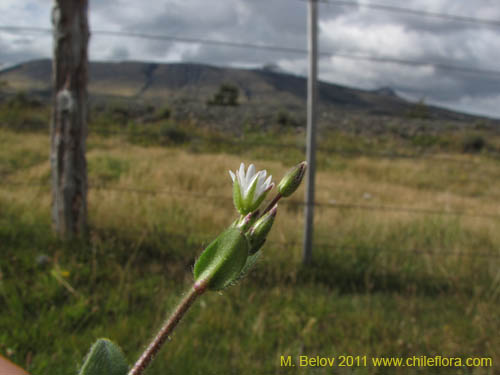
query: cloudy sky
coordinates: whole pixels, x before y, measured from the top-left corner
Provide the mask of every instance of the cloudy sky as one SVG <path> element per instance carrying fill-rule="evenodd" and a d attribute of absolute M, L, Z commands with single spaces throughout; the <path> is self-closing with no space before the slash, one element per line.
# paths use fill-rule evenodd
<path fill-rule="evenodd" d="M 406 98 L 444 106 L 467 112 L 500 117 L 500 3 L 496 0 L 457 1 L 450 0 L 342 0 L 353 5 L 319 4 L 320 79 L 359 88 L 372 89 L 389 86 Z M 305 75 L 307 71 L 307 58 L 304 54 L 246 48 L 121 37 L 101 34 L 98 30 L 107 30 L 275 46 L 306 49 L 306 30 L 307 4 L 300 0 L 154 0 L 141 2 L 128 0 L 90 0 L 89 13 L 91 27 L 94 31 L 90 45 L 90 60 L 142 60 L 162 62 L 198 62 L 224 66 L 257 67 L 275 63 L 280 69 L 294 74 Z M 49 33 L 0 30 L 0 64 L 10 64 L 41 57 L 51 57 L 51 37 Z M 3 0 L 0 4 L 0 26 L 50 27 L 51 0 Z M 428 12 L 449 14 L 498 21 L 497 25 L 456 21 L 377 9 L 364 5 L 375 5 L 403 7 Z M 387 57 L 393 59 L 416 61 L 428 64 L 415 66 L 346 58 L 348 56 Z M 467 72 L 440 68 L 435 65 L 466 67 L 490 73 Z"/>

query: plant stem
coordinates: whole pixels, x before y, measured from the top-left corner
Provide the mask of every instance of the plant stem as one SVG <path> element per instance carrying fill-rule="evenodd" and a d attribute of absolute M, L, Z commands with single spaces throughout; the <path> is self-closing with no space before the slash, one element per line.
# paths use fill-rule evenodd
<path fill-rule="evenodd" d="M 271 202 L 269 203 L 265 209 L 260 215 L 259 217 L 261 217 L 263 216 L 274 207 L 274 206 L 282 197 L 282 195 L 278 192 Z"/>
<path fill-rule="evenodd" d="M 171 315 L 166 321 L 152 341 L 145 350 L 129 372 L 128 375 L 142 375 L 147 366 L 149 365 L 162 346 L 179 322 L 198 296 L 199 296 L 205 292 L 207 285 L 202 283 L 202 284 L 195 283 L 180 302 Z"/>

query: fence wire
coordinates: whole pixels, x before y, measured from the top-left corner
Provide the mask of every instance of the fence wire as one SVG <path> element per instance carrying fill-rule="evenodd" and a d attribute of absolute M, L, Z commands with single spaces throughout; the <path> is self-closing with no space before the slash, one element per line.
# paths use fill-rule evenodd
<path fill-rule="evenodd" d="M 496 215 L 467 213 L 468 212 L 418 209 L 414 209 L 402 207 L 389 207 L 370 205 L 363 205 L 348 203 L 325 203 L 319 202 L 314 205 L 324 208 L 337 209 L 362 209 L 378 211 L 396 211 L 420 214 L 455 215 L 457 216 L 478 217 L 500 220 L 500 216 Z M 232 202 L 232 198 L 226 196 L 216 195 L 208 195 L 202 192 L 182 191 L 164 189 L 160 190 L 135 188 L 131 187 L 116 187 L 101 185 L 91 185 L 89 189 L 115 192 L 151 195 L 167 194 L 171 196 L 179 196 L 184 195 L 195 199 L 212 200 L 216 200 Z M 453 251 L 442 249 L 431 249 L 414 248 L 401 250 L 410 254 L 449 257 L 478 257 L 494 259 L 500 258 L 500 253 L 490 252 L 462 251 Z M 319 242 L 315 241 L 314 247 L 329 250 L 356 250 L 359 246 L 344 244 L 339 244 L 333 245 L 330 243 Z M 0 187 L 18 187 L 35 188 L 49 190 L 50 186 L 47 184 L 29 184 L 23 183 L 1 182 Z M 301 247 L 302 243 L 295 241 L 283 241 L 269 240 L 265 242 L 272 246 L 287 249 L 297 247 Z M 184 241 L 192 240 L 192 237 L 179 233 L 166 233 L 170 237 L 177 237 Z M 304 206 L 304 202 L 290 200 L 286 200 L 279 204 Z M 212 239 L 207 237 L 198 237 L 197 241 L 205 244 L 209 243 Z M 376 248 L 381 247 L 377 244 Z"/>
<path fill-rule="evenodd" d="M 456 216 L 500 220 L 500 215 L 488 213 L 476 213 L 464 211 L 440 210 L 395 206 L 377 205 L 361 204 L 349 202 L 315 202 L 313 206 L 325 209 L 348 209 L 359 210 L 405 212 L 405 213 L 420 214 Z M 232 197 L 210 194 L 200 191 L 177 190 L 167 189 L 156 189 L 138 188 L 127 186 L 118 186 L 100 185 L 88 185 L 88 190 L 98 190 L 151 195 L 187 196 L 194 199 L 209 200 L 214 200 L 232 202 Z M 7 182 L 3 181 L 0 186 L 49 189 L 51 185 L 45 184 L 23 183 Z M 305 206 L 307 203 L 297 200 L 289 199 L 280 202 L 280 205 L 301 206 Z"/>

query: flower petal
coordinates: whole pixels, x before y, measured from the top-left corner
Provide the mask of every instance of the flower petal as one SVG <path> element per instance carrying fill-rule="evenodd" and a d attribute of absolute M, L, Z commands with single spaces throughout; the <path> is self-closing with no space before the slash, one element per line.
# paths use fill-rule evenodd
<path fill-rule="evenodd" d="M 231 171 L 229 171 L 230 176 L 232 179 L 233 183 L 234 183 L 236 175 L 235 177 L 235 174 Z"/>
<path fill-rule="evenodd" d="M 260 174 L 255 174 L 248 183 L 246 187 L 245 186 L 245 191 L 242 193 L 244 197 L 244 199 L 246 198 L 251 188 L 254 184 L 255 183 L 256 185 L 256 192 L 257 190 L 259 185 L 259 181 L 255 182 L 258 179 L 259 175 Z"/>
<path fill-rule="evenodd" d="M 267 188 L 271 183 L 272 177 L 272 175 L 269 175 L 269 176 L 265 182 L 264 183 L 265 187 L 266 185 L 266 190 Z"/>
<path fill-rule="evenodd" d="M 246 182 L 249 186 L 251 180 L 252 182 L 255 174 L 255 166 L 252 164 L 249 165 L 248 170 L 246 176 Z"/>
<path fill-rule="evenodd" d="M 240 179 L 240 183 L 241 183 L 245 175 L 245 167 L 244 163 L 241 163 L 240 166 L 239 170 L 237 174 L 238 174 Z"/>
<path fill-rule="evenodd" d="M 264 183 L 265 177 L 267 172 L 265 170 L 259 172 L 259 178 L 257 190 L 257 195 L 259 195 L 259 196 L 264 192 L 265 188 Z"/>
<path fill-rule="evenodd" d="M 234 182 L 233 185 L 233 201 L 235 206 L 239 212 L 243 214 L 244 210 L 244 203 L 242 197 L 241 187 L 237 178 Z"/>

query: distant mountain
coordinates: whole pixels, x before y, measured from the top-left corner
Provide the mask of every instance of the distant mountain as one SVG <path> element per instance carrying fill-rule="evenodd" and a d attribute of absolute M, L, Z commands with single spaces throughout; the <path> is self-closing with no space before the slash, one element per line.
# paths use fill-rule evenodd
<path fill-rule="evenodd" d="M 186 115 L 205 116 L 206 120 L 215 122 L 248 121 L 263 124 L 276 118 L 277 112 L 288 114 L 301 125 L 305 120 L 306 79 L 269 68 L 259 69 L 247 69 L 223 68 L 199 64 L 183 63 L 162 64 L 142 62 L 92 62 L 90 66 L 89 79 L 89 92 L 94 103 L 110 99 L 124 99 L 135 101 L 149 102 L 158 105 L 168 105 L 178 112 Z M 320 124 L 327 125 L 333 122 L 346 121 L 352 116 L 367 116 L 374 119 L 401 117 L 413 119 L 442 120 L 457 122 L 469 122 L 480 118 L 419 103 L 411 103 L 401 98 L 390 88 L 386 87 L 371 91 L 355 89 L 320 81 L 318 86 L 320 102 L 319 111 Z M 50 96 L 51 72 L 51 60 L 36 60 L 10 67 L 0 72 L 0 81 L 7 82 L 8 87 L 13 90 L 35 91 Z M 207 107 L 207 103 L 218 91 L 223 83 L 238 88 L 238 106 L 230 109 L 226 108 Z"/>

